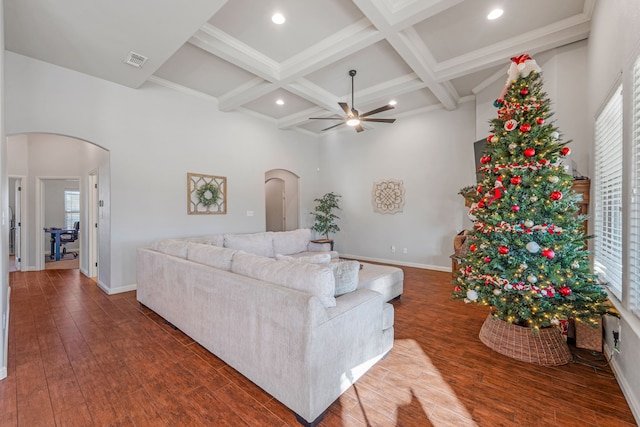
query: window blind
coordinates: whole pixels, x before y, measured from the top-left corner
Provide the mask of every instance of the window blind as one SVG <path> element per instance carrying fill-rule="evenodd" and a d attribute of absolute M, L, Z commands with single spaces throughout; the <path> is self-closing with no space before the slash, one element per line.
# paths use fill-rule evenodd
<path fill-rule="evenodd" d="M 622 182 L 623 114 L 622 86 L 620 85 L 596 119 L 595 128 L 595 196 L 594 229 L 595 235 L 594 266 L 596 271 L 602 280 L 608 283 L 609 287 L 618 298 L 622 298 Z"/>
<path fill-rule="evenodd" d="M 629 303 L 629 309 L 640 317 L 640 86 L 640 57 L 634 65 L 632 79 L 633 84 L 632 97 L 632 147 L 633 151 L 632 180 L 632 196 L 630 208 L 630 236 L 629 259 L 630 272 Z"/>

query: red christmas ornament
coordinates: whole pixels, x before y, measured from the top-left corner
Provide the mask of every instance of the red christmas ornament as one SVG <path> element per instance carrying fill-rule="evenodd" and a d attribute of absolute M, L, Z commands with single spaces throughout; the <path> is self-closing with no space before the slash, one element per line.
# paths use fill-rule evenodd
<path fill-rule="evenodd" d="M 542 256 L 543 256 L 549 259 L 553 259 L 555 257 L 555 253 L 553 250 L 549 249 L 545 249 L 541 252 Z"/>
<path fill-rule="evenodd" d="M 485 257 L 484 260 L 485 263 L 487 263 L 491 262 L 491 258 L 489 257 Z"/>
<path fill-rule="evenodd" d="M 477 191 L 478 193 L 482 193 L 483 189 L 483 186 L 478 186 Z"/>
<path fill-rule="evenodd" d="M 537 120 L 537 124 L 540 125 L 544 124 L 545 120 L 542 118 L 538 118 Z"/>
<path fill-rule="evenodd" d="M 524 96 L 528 94 L 529 93 L 528 89 L 522 89 L 520 92 L 520 94 Z"/>
<path fill-rule="evenodd" d="M 557 191 L 553 191 L 550 195 L 550 198 L 555 201 L 562 199 L 563 195 L 561 192 Z"/>
<path fill-rule="evenodd" d="M 560 154 L 563 156 L 566 156 L 570 154 L 571 153 L 571 149 L 568 147 L 564 147 L 560 150 Z"/>
<path fill-rule="evenodd" d="M 572 292 L 570 288 L 566 286 L 564 286 L 560 288 L 559 287 L 558 291 L 561 295 L 566 297 L 567 296 L 571 295 Z"/>
<path fill-rule="evenodd" d="M 534 148 L 528 148 L 524 150 L 524 153 L 525 157 L 533 157 L 536 153 Z"/>
<path fill-rule="evenodd" d="M 455 292 L 459 292 L 461 291 L 461 287 L 459 286 L 457 286 L 454 288 Z"/>
<path fill-rule="evenodd" d="M 527 123 L 525 123 L 520 126 L 520 131 L 525 132 L 529 132 L 531 129 L 531 125 Z"/>
<path fill-rule="evenodd" d="M 492 138 L 496 137 L 494 136 L 496 135 L 490 134 L 487 138 L 487 142 L 491 143 L 492 142 Z"/>
<path fill-rule="evenodd" d="M 519 176 L 515 176 L 511 178 L 510 182 L 514 185 L 518 185 L 522 183 L 522 178 Z"/>
<path fill-rule="evenodd" d="M 477 246 L 475 244 L 471 244 L 469 248 L 469 249 L 471 252 L 475 252 L 477 250 Z"/>
<path fill-rule="evenodd" d="M 513 207 L 511 208 L 513 212 L 518 212 L 520 209 L 521 208 L 517 205 L 513 205 L 515 206 L 511 206 Z"/>
<path fill-rule="evenodd" d="M 506 246 L 500 246 L 498 250 L 499 253 L 503 255 L 505 255 L 509 253 L 509 248 Z"/>
<path fill-rule="evenodd" d="M 489 155 L 485 155 L 480 158 L 480 162 L 483 164 L 486 164 L 490 162 L 491 161 L 491 157 Z"/>
<path fill-rule="evenodd" d="M 484 201 L 480 200 L 482 201 L 479 201 L 477 205 L 479 209 L 480 208 L 484 208 L 485 206 L 485 205 Z"/>

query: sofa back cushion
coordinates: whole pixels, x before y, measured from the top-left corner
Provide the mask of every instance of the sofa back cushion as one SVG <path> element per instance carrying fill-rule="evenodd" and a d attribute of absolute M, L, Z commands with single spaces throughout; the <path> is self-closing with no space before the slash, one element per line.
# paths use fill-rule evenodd
<path fill-rule="evenodd" d="M 272 238 L 274 232 L 263 232 L 259 233 L 239 234 L 224 234 L 224 247 L 234 249 L 241 250 L 249 253 L 271 258 L 275 257 Z"/>
<path fill-rule="evenodd" d="M 207 244 L 202 244 L 190 242 L 188 245 L 187 259 L 195 262 L 209 266 L 227 271 L 231 271 L 232 258 L 237 251 L 233 249 L 229 249 Z"/>
<path fill-rule="evenodd" d="M 305 262 L 317 264 L 327 264 L 331 262 L 331 254 L 327 252 L 328 253 L 323 253 L 309 254 L 302 256 L 294 257 L 280 254 L 276 254 L 275 259 L 280 260 L 292 262 Z"/>
<path fill-rule="evenodd" d="M 188 242 L 178 239 L 163 239 L 152 242 L 151 247 L 153 250 L 181 258 L 186 259 L 187 255 L 187 250 Z"/>
<path fill-rule="evenodd" d="M 185 238 L 186 241 L 191 242 L 222 247 L 224 246 L 224 234 L 216 234 L 214 235 L 210 235 L 191 237 Z"/>
<path fill-rule="evenodd" d="M 234 254 L 231 267 L 232 272 L 300 291 L 312 294 L 318 297 L 322 304 L 326 307 L 332 307 L 336 305 L 335 296 L 335 282 L 332 271 L 327 267 L 320 264 L 302 263 L 276 260 L 250 254 L 239 251 Z"/>
<path fill-rule="evenodd" d="M 289 255 L 307 251 L 309 242 L 311 239 L 311 229 L 298 229 L 296 230 L 273 233 L 273 245 L 275 254 Z"/>

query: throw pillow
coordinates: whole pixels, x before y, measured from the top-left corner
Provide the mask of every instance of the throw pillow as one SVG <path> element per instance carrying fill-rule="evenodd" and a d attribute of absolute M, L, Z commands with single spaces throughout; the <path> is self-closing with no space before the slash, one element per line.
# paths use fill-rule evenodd
<path fill-rule="evenodd" d="M 355 291 L 358 285 L 358 273 L 360 269 L 360 263 L 357 261 L 340 261 L 329 264 L 329 266 L 333 271 L 335 283 L 335 297 L 351 292 Z"/>
<path fill-rule="evenodd" d="M 232 257 L 238 251 L 231 249 L 219 247 L 213 245 L 196 243 L 190 242 L 188 245 L 187 259 L 195 262 L 209 266 L 227 271 L 231 271 Z"/>
<path fill-rule="evenodd" d="M 224 234 L 224 247 L 234 249 L 241 250 L 250 253 L 266 257 L 273 258 L 275 254 L 273 247 L 272 236 L 274 232 L 259 232 L 261 233 L 238 234 Z"/>
<path fill-rule="evenodd" d="M 321 253 L 317 254 L 309 255 L 297 257 L 292 257 L 287 255 L 277 254 L 275 258 L 276 260 L 280 260 L 292 262 L 304 262 L 316 264 L 327 264 L 331 262 L 331 255 L 328 253 Z"/>
<path fill-rule="evenodd" d="M 185 259 L 187 256 L 187 252 L 188 242 L 178 239 L 163 239 L 152 242 L 151 249 L 170 255 Z"/>
<path fill-rule="evenodd" d="M 298 229 L 293 231 L 275 232 L 273 234 L 273 244 L 274 252 L 276 253 L 288 255 L 307 251 L 308 244 L 311 239 L 311 229 Z"/>

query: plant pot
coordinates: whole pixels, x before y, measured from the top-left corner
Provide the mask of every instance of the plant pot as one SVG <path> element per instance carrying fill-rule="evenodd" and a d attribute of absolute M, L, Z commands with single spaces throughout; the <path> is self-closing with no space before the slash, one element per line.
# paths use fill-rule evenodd
<path fill-rule="evenodd" d="M 572 356 L 567 344 L 559 329 L 554 327 L 540 329 L 538 333 L 534 334 L 532 329 L 512 324 L 500 319 L 494 318 L 490 313 L 485 320 L 479 334 L 480 339 L 486 346 L 499 353 L 511 358 L 529 363 L 547 366 L 563 365 L 572 361 Z"/>

